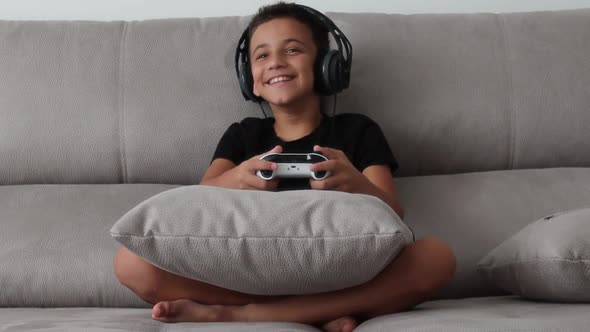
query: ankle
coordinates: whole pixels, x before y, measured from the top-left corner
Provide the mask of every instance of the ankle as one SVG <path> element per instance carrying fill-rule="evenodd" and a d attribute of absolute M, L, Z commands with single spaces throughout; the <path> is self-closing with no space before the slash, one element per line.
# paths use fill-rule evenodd
<path fill-rule="evenodd" d="M 211 321 L 224 322 L 228 322 L 239 321 L 238 317 L 237 317 L 236 313 L 238 306 L 220 305 L 212 305 L 211 307 L 215 309 L 211 313 Z"/>
<path fill-rule="evenodd" d="M 251 303 L 246 305 L 240 306 L 235 306 L 233 309 L 231 314 L 234 321 L 250 322 L 257 321 L 262 321 L 262 320 L 259 314 L 259 305 L 256 303 Z"/>

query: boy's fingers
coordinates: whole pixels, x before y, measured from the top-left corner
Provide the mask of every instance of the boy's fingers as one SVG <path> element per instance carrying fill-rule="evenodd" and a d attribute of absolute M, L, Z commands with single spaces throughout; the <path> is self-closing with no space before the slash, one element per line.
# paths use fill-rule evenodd
<path fill-rule="evenodd" d="M 264 189 L 267 190 L 276 191 L 279 183 L 278 179 L 274 179 L 272 180 L 266 181 Z"/>
<path fill-rule="evenodd" d="M 264 156 L 271 153 L 281 153 L 282 151 L 282 146 L 278 145 L 266 152 L 262 153 L 251 158 L 251 159 L 258 160 L 259 160 Z"/>
<path fill-rule="evenodd" d="M 338 164 L 337 160 L 333 159 L 330 160 L 321 162 L 310 165 L 310 171 L 329 171 L 333 172 L 337 170 Z"/>
<path fill-rule="evenodd" d="M 273 170 L 277 168 L 276 163 L 264 160 L 260 160 L 263 156 L 271 153 L 282 153 L 282 146 L 278 145 L 266 152 L 255 156 L 250 159 L 251 161 L 248 168 L 249 171 L 266 170 Z"/>
<path fill-rule="evenodd" d="M 277 165 L 276 163 L 263 160 L 256 160 L 253 164 L 253 169 L 256 170 L 276 170 L 278 166 Z"/>
<path fill-rule="evenodd" d="M 249 163 L 246 172 L 257 177 L 257 171 L 268 170 L 275 170 L 277 167 L 276 163 L 272 163 L 267 161 L 259 160 L 253 160 L 253 161 Z"/>
<path fill-rule="evenodd" d="M 319 152 L 329 159 L 340 159 L 340 151 L 338 150 L 326 147 L 318 146 L 320 145 L 315 145 L 313 149 L 314 149 L 315 152 Z"/>
<path fill-rule="evenodd" d="M 327 177 L 329 178 L 327 178 L 323 180 L 318 180 L 310 179 L 310 187 L 313 189 L 325 190 L 329 190 L 333 189 L 336 180 L 333 178 Z"/>
<path fill-rule="evenodd" d="M 278 145 L 276 146 L 268 152 L 276 153 L 278 153 L 282 152 L 282 146 Z"/>
<path fill-rule="evenodd" d="M 263 183 L 259 181 L 265 181 L 260 178 L 256 176 L 254 178 L 250 178 L 247 182 L 247 189 L 254 190 L 261 190 L 263 186 Z"/>
<path fill-rule="evenodd" d="M 281 153 L 282 151 L 282 146 L 278 145 L 276 145 L 276 146 L 272 148 L 272 149 L 265 153 L 264 153 L 261 155 L 260 156 L 271 153 Z"/>
<path fill-rule="evenodd" d="M 276 189 L 278 185 L 278 181 L 277 179 L 269 180 L 265 180 L 256 176 L 249 185 L 250 186 L 254 189 L 261 190 L 276 190 Z"/>

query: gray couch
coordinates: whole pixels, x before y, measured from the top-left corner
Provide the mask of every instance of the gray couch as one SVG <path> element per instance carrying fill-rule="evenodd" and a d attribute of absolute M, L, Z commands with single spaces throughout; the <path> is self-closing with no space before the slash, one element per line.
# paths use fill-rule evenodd
<path fill-rule="evenodd" d="M 0 21 L 0 309 L 0 330 L 183 331 L 317 331 L 315 327 L 292 323 L 166 324 L 151 320 L 150 306 L 118 283 L 112 271 L 112 259 L 119 244 L 110 237 L 109 229 L 127 210 L 157 193 L 183 185 L 198 183 L 226 126 L 244 117 L 261 115 L 257 105 L 243 100 L 233 71 L 234 45 L 250 17 L 171 19 L 128 22 L 30 22 Z M 329 13 L 352 42 L 354 51 L 351 87 L 338 97 L 338 112 L 365 113 L 380 123 L 401 166 L 395 175 L 406 217 L 417 238 L 432 235 L 449 241 L 459 261 L 455 279 L 432 300 L 411 311 L 376 318 L 363 323 L 357 331 L 589 331 L 590 305 L 527 301 L 501 291 L 478 275 L 475 264 L 489 251 L 529 223 L 553 212 L 590 206 L 590 10 L 565 11 L 498 14 L 397 15 Z"/>

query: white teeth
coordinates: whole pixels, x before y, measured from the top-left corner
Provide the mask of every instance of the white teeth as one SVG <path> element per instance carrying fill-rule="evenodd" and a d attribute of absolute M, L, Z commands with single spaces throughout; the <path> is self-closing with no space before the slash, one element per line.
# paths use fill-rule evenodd
<path fill-rule="evenodd" d="M 273 84 L 278 82 L 287 81 L 291 80 L 292 78 L 288 76 L 281 76 L 273 78 L 267 83 L 269 84 Z"/>

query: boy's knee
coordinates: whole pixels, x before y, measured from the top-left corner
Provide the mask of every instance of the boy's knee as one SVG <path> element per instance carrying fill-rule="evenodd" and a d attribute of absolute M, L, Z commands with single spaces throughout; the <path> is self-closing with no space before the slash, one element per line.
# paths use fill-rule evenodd
<path fill-rule="evenodd" d="M 120 283 L 126 286 L 127 281 L 131 279 L 131 275 L 133 271 L 129 267 L 134 263 L 130 262 L 134 259 L 130 252 L 124 247 L 120 247 L 114 257 L 113 262 L 113 267 L 114 273 Z"/>
<path fill-rule="evenodd" d="M 113 266 L 115 275 L 121 284 L 133 291 L 136 294 L 143 299 L 149 302 L 157 297 L 158 283 L 158 275 L 155 270 L 155 267 L 150 264 L 124 247 L 121 247 L 116 254 L 113 261 Z"/>
<path fill-rule="evenodd" d="M 450 246 L 445 242 L 436 238 L 426 238 L 415 241 L 422 247 L 422 255 L 424 255 L 425 267 L 428 275 L 423 286 L 427 290 L 434 290 L 443 287 L 451 281 L 456 271 L 456 258 Z"/>

